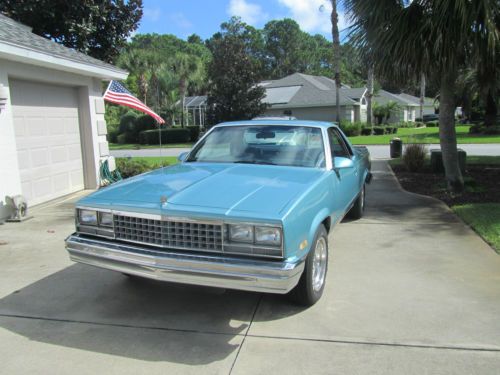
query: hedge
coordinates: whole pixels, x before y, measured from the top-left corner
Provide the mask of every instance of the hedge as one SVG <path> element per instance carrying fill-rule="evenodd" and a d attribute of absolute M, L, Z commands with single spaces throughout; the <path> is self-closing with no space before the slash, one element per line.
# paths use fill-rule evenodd
<path fill-rule="evenodd" d="M 191 137 L 191 131 L 186 128 L 174 128 L 170 129 L 161 129 L 161 142 L 165 144 L 180 143 L 186 143 L 190 141 Z M 159 144 L 159 130 L 147 130 L 143 131 L 139 134 L 139 143 L 142 144 L 154 145 Z"/>
<path fill-rule="evenodd" d="M 191 142 L 195 142 L 198 140 L 200 133 L 200 127 L 198 126 L 187 126 L 187 128 L 190 132 L 190 140 Z"/>

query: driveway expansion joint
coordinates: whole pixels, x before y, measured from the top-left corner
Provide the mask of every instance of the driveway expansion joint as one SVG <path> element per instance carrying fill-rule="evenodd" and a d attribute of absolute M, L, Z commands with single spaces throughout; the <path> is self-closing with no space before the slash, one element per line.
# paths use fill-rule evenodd
<path fill-rule="evenodd" d="M 424 349 L 450 350 L 478 352 L 485 352 L 500 353 L 500 347 L 472 347 L 448 344 L 449 345 L 435 345 L 412 343 L 382 341 L 368 340 L 361 340 L 313 338 L 251 334 L 248 333 L 254 320 L 263 297 L 261 296 L 257 303 L 248 326 L 244 334 L 238 333 L 231 333 L 211 331 L 183 329 L 177 328 L 144 326 L 113 323 L 107 323 L 88 321 L 54 318 L 12 314 L 4 314 L 0 313 L 0 317 L 19 319 L 35 320 L 59 323 L 78 324 L 84 324 L 109 327 L 117 328 L 140 329 L 194 334 L 217 335 L 236 337 L 242 336 L 243 338 L 231 367 L 229 374 L 231 374 L 237 360 L 242 347 L 247 337 L 274 340 L 282 340 L 329 343 L 350 345 L 377 346 Z"/>
<path fill-rule="evenodd" d="M 263 298 L 263 295 L 261 294 L 257 302 L 250 321 L 243 338 L 241 343 L 238 348 L 237 352 L 230 369 L 229 374 L 230 375 L 232 374 L 234 368 L 238 358 L 241 350 L 245 342 L 245 340 L 248 335 L 248 333 L 254 320 L 259 307 Z"/>

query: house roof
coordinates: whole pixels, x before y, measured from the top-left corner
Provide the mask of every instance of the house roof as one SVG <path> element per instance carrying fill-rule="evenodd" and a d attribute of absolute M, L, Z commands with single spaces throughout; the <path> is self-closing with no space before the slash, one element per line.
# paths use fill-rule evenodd
<path fill-rule="evenodd" d="M 394 94 L 387 91 L 381 89 L 376 92 L 373 99 L 375 102 L 381 105 L 384 105 L 390 102 L 395 102 L 401 106 L 418 106 L 419 104 L 412 101 L 403 97 L 399 94 Z"/>
<path fill-rule="evenodd" d="M 336 89 L 335 81 L 327 77 L 321 76 L 314 76 L 300 73 L 296 73 L 281 79 L 267 82 L 263 85 L 266 91 L 266 96 L 263 100 L 274 108 L 320 107 L 323 106 L 333 106 L 336 102 Z M 359 95 L 360 89 L 353 89 L 342 86 L 340 94 L 340 104 L 344 106 L 347 105 L 359 105 Z M 352 93 L 356 93 L 354 97 L 358 96 L 358 101 L 350 97 Z M 357 91 L 350 91 L 348 90 L 359 90 Z"/>
<path fill-rule="evenodd" d="M 207 103 L 207 96 L 191 96 L 185 98 L 184 105 L 187 108 L 199 108 L 200 106 L 204 107 Z"/>
<path fill-rule="evenodd" d="M 399 96 L 405 99 L 413 102 L 417 104 L 418 105 L 420 105 L 420 98 L 409 94 L 404 93 L 400 93 Z M 434 106 L 435 104 L 435 99 L 426 97 L 424 99 L 424 106 Z"/>
<path fill-rule="evenodd" d="M 18 61 L 60 70 L 106 79 L 125 79 L 129 73 L 112 65 L 99 60 L 40 36 L 33 33 L 30 28 L 5 16 L 0 13 L 0 58 L 4 58 L 12 61 Z"/>

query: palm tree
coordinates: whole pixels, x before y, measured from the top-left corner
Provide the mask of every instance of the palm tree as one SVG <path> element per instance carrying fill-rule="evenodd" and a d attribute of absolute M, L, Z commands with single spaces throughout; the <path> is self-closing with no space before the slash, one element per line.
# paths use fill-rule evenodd
<path fill-rule="evenodd" d="M 131 49 L 126 51 L 120 55 L 118 65 L 135 74 L 137 78 L 137 86 L 139 93 L 139 97 L 147 106 L 147 99 L 148 95 L 149 83 L 151 77 L 150 72 L 150 54 L 144 51 L 135 49 Z"/>
<path fill-rule="evenodd" d="M 177 76 L 179 88 L 179 92 L 181 99 L 182 110 L 181 117 L 181 126 L 184 127 L 185 112 L 184 107 L 187 90 L 189 85 L 198 85 L 203 79 L 204 71 L 204 67 L 201 59 L 197 56 L 184 53 L 177 53 L 174 57 L 172 62 L 173 72 Z"/>
<path fill-rule="evenodd" d="M 462 191 L 464 185 L 458 162 L 457 143 L 454 123 L 455 101 L 455 89 L 459 70 L 468 61 L 479 61 L 488 66 L 494 66 L 497 59 L 495 52 L 499 44 L 499 33 L 495 23 L 499 16 L 498 0 L 401 0 L 397 1 L 377 0 L 344 0 L 347 11 L 354 22 L 350 35 L 355 45 L 362 47 L 370 46 L 376 66 L 377 74 L 401 82 L 419 79 L 421 73 L 440 81 L 440 119 L 439 134 L 447 183 L 450 190 L 456 192 Z"/>
<path fill-rule="evenodd" d="M 374 84 L 374 67 L 372 63 L 368 68 L 367 91 L 366 97 L 367 103 L 367 122 L 372 128 L 372 133 L 373 131 L 373 106 Z"/>
<path fill-rule="evenodd" d="M 333 45 L 332 43 L 333 53 L 333 65 L 335 77 L 336 89 L 336 121 L 340 123 L 340 90 L 341 84 L 340 67 L 341 53 L 340 38 L 338 26 L 337 0 L 331 0 L 332 10 L 331 15 L 332 33 Z"/>

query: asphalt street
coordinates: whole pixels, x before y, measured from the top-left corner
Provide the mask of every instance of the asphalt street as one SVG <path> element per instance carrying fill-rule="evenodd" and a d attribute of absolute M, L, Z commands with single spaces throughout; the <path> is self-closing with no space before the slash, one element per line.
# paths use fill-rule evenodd
<path fill-rule="evenodd" d="M 150 149 L 128 150 L 112 150 L 111 155 L 118 157 L 154 157 L 162 155 L 163 156 L 177 156 L 182 152 L 187 151 L 190 149 L 182 148 L 164 148 L 160 149 Z M 458 147 L 462 149 L 469 155 L 475 155 L 496 156 L 500 155 L 500 144 L 462 144 Z M 372 159 L 385 159 L 389 158 L 390 154 L 388 145 L 369 145 L 368 147 Z M 440 149 L 439 144 L 430 144 L 425 146 L 428 150 L 437 148 Z"/>

